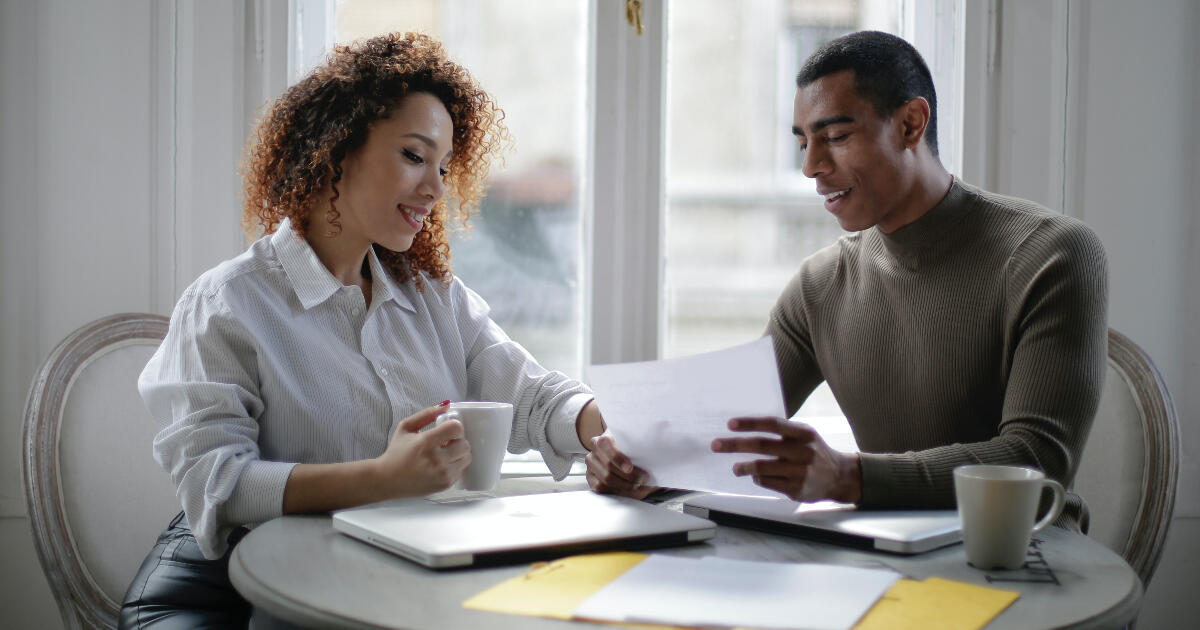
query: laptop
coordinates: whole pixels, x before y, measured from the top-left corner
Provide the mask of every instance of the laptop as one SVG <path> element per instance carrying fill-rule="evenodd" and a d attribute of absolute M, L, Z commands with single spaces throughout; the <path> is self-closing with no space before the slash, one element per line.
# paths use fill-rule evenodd
<path fill-rule="evenodd" d="M 709 519 L 720 524 L 860 548 L 903 554 L 918 554 L 962 541 L 961 523 L 956 510 L 858 510 L 853 505 L 831 502 L 800 503 L 783 498 L 757 497 L 720 494 L 711 494 L 685 500 L 683 507 L 685 513 Z"/>
<path fill-rule="evenodd" d="M 601 495 L 587 490 L 501 497 L 470 495 L 465 497 L 399 499 L 333 513 L 333 525 L 336 530 L 432 569 L 509 564 L 592 551 L 641 549 L 680 545 L 712 539 L 717 526 L 709 520 L 623 497 Z"/>

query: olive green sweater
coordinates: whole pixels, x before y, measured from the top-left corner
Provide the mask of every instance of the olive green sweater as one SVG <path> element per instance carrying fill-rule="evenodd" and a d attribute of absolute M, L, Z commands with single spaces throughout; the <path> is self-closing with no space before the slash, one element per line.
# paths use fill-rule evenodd
<path fill-rule="evenodd" d="M 965 463 L 998 463 L 1034 466 L 1066 485 L 1073 478 L 1103 387 L 1107 346 L 1107 264 L 1100 240 L 1085 224 L 1027 201 L 988 193 L 955 180 L 945 198 L 917 221 L 887 235 L 875 228 L 848 235 L 807 259 L 774 306 L 767 329 L 774 341 L 788 414 L 794 413 L 821 380 L 827 381 L 851 426 L 862 453 L 862 507 L 952 508 L 955 504 L 952 469 Z M 1086 527 L 1086 507 L 1072 494 L 1060 525 Z"/>

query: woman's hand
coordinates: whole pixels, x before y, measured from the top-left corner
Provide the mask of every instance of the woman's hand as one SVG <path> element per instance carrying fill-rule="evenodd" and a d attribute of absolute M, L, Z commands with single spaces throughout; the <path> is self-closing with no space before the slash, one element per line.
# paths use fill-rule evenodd
<path fill-rule="evenodd" d="M 385 452 L 374 460 L 379 480 L 389 489 L 392 496 L 422 496 L 448 488 L 458 480 L 471 460 L 470 447 L 465 439 L 463 425 L 457 420 L 451 419 L 424 432 L 420 430 L 434 422 L 439 415 L 447 410 L 448 405 L 444 404 L 422 410 L 400 422 Z"/>
<path fill-rule="evenodd" d="M 422 428 L 435 421 L 438 415 L 446 410 L 448 402 L 421 411 L 401 421 L 384 453 L 377 458 L 325 464 L 299 464 L 293 467 L 284 490 L 283 514 L 323 512 L 351 507 L 398 497 L 421 496 L 446 489 L 459 479 L 472 457 L 460 422 L 451 420 L 421 433 Z"/>
<path fill-rule="evenodd" d="M 636 467 L 628 457 L 617 449 L 612 434 L 606 431 L 592 440 L 593 447 L 584 460 L 587 466 L 586 477 L 592 490 L 598 493 L 615 494 L 641 499 L 656 491 L 658 487 L 643 484 L 648 480 L 648 475 L 643 469 Z"/>

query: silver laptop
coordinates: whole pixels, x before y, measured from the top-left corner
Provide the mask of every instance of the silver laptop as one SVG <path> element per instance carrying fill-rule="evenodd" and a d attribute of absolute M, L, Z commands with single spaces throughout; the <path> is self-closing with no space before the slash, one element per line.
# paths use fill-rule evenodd
<path fill-rule="evenodd" d="M 395 500 L 333 513 L 334 529 L 430 568 L 443 568 L 507 564 L 593 551 L 655 548 L 703 541 L 713 537 L 717 526 L 711 521 L 627 498 L 601 495 L 588 490 L 502 497 L 480 496 L 454 499 L 421 498 Z"/>
<path fill-rule="evenodd" d="M 956 510 L 858 510 L 852 505 L 831 502 L 799 503 L 788 499 L 717 494 L 713 494 L 685 500 L 684 512 L 714 521 L 721 524 L 855 547 L 904 554 L 917 554 L 962 541 L 961 524 Z"/>

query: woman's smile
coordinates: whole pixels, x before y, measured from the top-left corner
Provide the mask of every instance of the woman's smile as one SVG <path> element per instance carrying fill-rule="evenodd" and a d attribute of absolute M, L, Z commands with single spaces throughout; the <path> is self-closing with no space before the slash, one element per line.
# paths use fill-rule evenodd
<path fill-rule="evenodd" d="M 404 204 L 399 204 L 397 206 L 407 223 L 416 230 L 422 229 L 424 219 L 429 213 L 428 209 L 417 206 L 412 206 Z"/>

